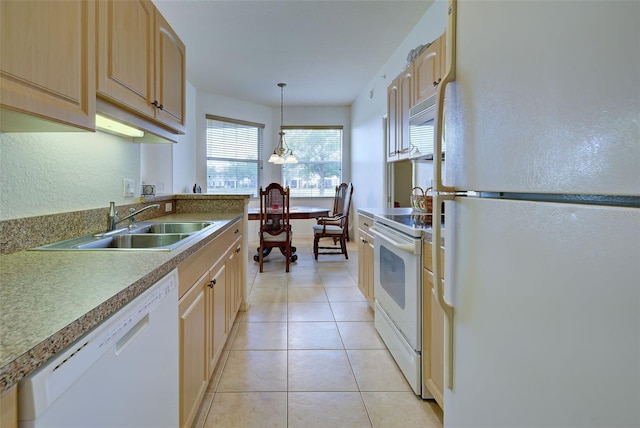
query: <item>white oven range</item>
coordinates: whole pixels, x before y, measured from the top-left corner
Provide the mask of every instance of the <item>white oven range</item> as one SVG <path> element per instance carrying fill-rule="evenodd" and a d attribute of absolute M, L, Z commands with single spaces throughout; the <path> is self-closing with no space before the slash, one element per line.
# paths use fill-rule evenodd
<path fill-rule="evenodd" d="M 374 235 L 374 258 L 375 327 L 415 393 L 425 398 L 432 398 L 428 390 L 422 387 L 422 258 L 422 233 L 426 225 L 425 215 L 399 214 L 374 214 L 374 225 L 370 230 Z"/>

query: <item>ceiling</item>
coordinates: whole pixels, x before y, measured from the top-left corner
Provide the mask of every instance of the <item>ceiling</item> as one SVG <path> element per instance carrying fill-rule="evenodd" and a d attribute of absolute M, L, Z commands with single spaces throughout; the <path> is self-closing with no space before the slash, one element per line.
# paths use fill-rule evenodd
<path fill-rule="evenodd" d="M 404 1 L 395 0 L 379 1 L 357 0 L 344 1 L 332 0 L 276 1 L 212 0 L 152 0 L 187 47 L 187 80 L 198 90 L 261 104 L 276 106 L 280 104 L 280 90 L 276 83 L 285 82 L 284 103 L 290 106 L 341 106 L 350 105 L 398 47 L 434 0 Z"/>

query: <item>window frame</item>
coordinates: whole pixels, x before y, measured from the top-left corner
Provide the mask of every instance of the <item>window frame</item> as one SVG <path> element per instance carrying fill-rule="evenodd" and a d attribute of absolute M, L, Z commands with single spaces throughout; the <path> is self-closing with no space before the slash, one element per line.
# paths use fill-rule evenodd
<path fill-rule="evenodd" d="M 298 164 L 281 164 L 281 182 L 287 184 L 285 178 L 285 173 L 287 168 L 293 168 L 301 164 L 316 164 L 323 163 L 323 161 L 307 161 L 301 160 L 299 154 L 301 150 L 296 150 L 295 144 L 292 146 L 290 137 L 287 136 L 291 130 L 316 130 L 314 131 L 331 130 L 340 131 L 339 165 L 338 166 L 339 175 L 337 179 L 337 183 L 332 183 L 327 187 L 326 182 L 323 187 L 318 187 L 319 191 L 318 195 L 308 194 L 302 194 L 295 188 L 290 186 L 291 198 L 326 198 L 335 196 L 335 187 L 343 181 L 344 141 L 344 125 L 286 125 L 282 127 L 282 131 L 285 132 L 285 142 L 292 150 L 298 160 Z"/>
<path fill-rule="evenodd" d="M 257 179 L 255 192 L 251 191 L 251 197 L 255 198 L 259 196 L 259 190 L 263 183 L 264 175 L 264 138 L 265 124 L 210 114 L 205 114 L 205 147 L 206 151 L 205 162 L 205 170 L 207 175 L 206 186 L 207 193 L 212 194 L 220 194 L 222 195 L 230 193 L 221 193 L 209 188 L 210 177 L 209 174 L 209 161 L 230 162 L 240 162 L 250 164 L 256 164 L 257 168 Z M 227 124 L 238 125 L 245 127 L 252 127 L 258 129 L 258 135 L 256 143 L 256 159 L 223 157 L 209 156 L 209 141 L 208 137 L 209 127 L 209 120 L 220 122 Z M 239 193 L 247 193 L 245 192 L 236 192 Z M 239 189 L 237 186 L 235 189 Z"/>

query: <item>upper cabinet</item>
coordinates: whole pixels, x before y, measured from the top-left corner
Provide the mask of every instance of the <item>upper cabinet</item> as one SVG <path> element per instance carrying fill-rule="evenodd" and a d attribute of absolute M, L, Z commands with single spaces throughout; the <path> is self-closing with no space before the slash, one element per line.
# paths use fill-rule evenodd
<path fill-rule="evenodd" d="M 398 78 L 399 101 L 398 110 L 398 141 L 397 139 L 398 160 L 408 159 L 410 155 L 409 120 L 409 110 L 414 104 L 414 68 L 412 63 L 404 72 L 400 74 Z"/>
<path fill-rule="evenodd" d="M 387 116 L 386 127 L 387 139 L 387 161 L 393 161 L 397 160 L 398 152 L 397 146 L 398 138 L 398 122 L 399 118 L 398 111 L 399 98 L 398 77 L 387 87 Z"/>
<path fill-rule="evenodd" d="M 161 104 L 156 109 L 156 120 L 170 127 L 184 132 L 186 85 L 185 69 L 186 63 L 185 46 L 160 13 L 156 9 L 156 18 L 155 23 L 156 33 L 155 86 L 156 101 Z"/>
<path fill-rule="evenodd" d="M 60 1 L 23 0 L 19 1 L 0 1 L 0 105 L 1 111 L 0 132 L 96 130 L 95 115 L 96 111 L 146 131 L 147 135 L 137 141 L 156 141 L 150 135 L 160 137 L 160 141 L 173 141 L 176 134 L 184 133 L 186 85 L 185 76 L 185 46 L 150 0 L 76 0 Z"/>
<path fill-rule="evenodd" d="M 2 109 L 1 130 L 5 132 L 61 130 L 70 130 L 67 126 L 89 130 L 95 130 L 95 35 L 94 31 L 95 13 L 94 2 L 84 0 L 57 2 L 48 2 L 36 0 L 0 1 L 0 105 Z"/>
<path fill-rule="evenodd" d="M 441 59 L 440 50 L 440 41 L 445 39 L 441 37 L 433 42 L 414 62 L 415 74 L 415 84 L 414 88 L 415 98 L 415 104 L 422 102 L 434 94 L 442 76 L 440 72 L 440 68 L 439 63 Z"/>
<path fill-rule="evenodd" d="M 413 104 L 413 85 L 414 78 L 413 65 L 410 65 L 407 69 L 398 76 L 396 78 L 388 88 L 387 93 L 387 161 L 394 161 L 408 159 L 410 154 L 409 133 L 409 109 Z"/>
<path fill-rule="evenodd" d="M 102 0 L 98 2 L 97 19 L 97 61 L 98 65 L 97 94 L 113 103 L 120 105 L 171 130 L 179 132 L 184 132 L 185 90 L 185 47 L 166 21 L 149 0 L 120 1 L 116 0 Z"/>
<path fill-rule="evenodd" d="M 412 147 L 410 140 L 410 109 L 433 96 L 437 92 L 437 87 L 444 75 L 446 62 L 445 57 L 445 33 L 437 39 L 408 66 L 403 72 L 398 75 L 388 87 L 387 92 L 387 161 L 397 161 L 411 158 L 411 154 L 420 147 Z"/>

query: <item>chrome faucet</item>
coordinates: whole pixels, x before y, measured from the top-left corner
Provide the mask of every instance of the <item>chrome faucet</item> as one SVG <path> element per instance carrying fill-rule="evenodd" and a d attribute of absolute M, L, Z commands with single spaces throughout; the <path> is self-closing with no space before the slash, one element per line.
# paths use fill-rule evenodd
<path fill-rule="evenodd" d="M 109 212 L 108 217 L 108 225 L 107 232 L 115 230 L 117 224 L 126 220 L 129 219 L 130 221 L 128 228 L 131 229 L 135 227 L 135 216 L 142 212 L 152 208 L 157 209 L 161 208 L 159 204 L 152 204 L 144 207 L 137 211 L 133 208 L 129 208 L 129 215 L 121 219 L 118 219 L 118 212 L 115 208 L 115 202 L 110 202 Z"/>

